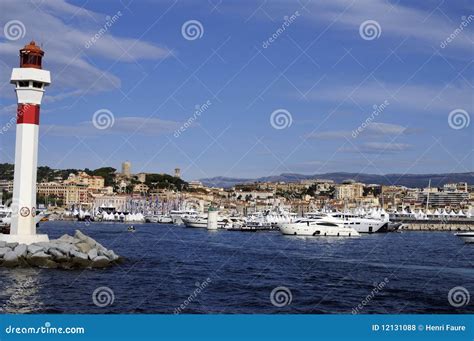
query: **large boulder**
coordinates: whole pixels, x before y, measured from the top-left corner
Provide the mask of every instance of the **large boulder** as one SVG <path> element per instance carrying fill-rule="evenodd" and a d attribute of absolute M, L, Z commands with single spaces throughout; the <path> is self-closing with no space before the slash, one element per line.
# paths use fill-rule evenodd
<path fill-rule="evenodd" d="M 58 239 L 47 242 L 40 242 L 28 245 L 23 244 L 0 242 L 0 261 L 3 259 L 2 265 L 11 267 L 20 265 L 21 266 L 27 265 L 45 268 L 56 268 L 58 267 L 66 269 L 75 268 L 90 268 L 88 267 L 101 268 L 106 267 L 121 259 L 113 251 L 107 249 L 90 237 L 77 230 L 74 236 L 65 234 Z"/>
<path fill-rule="evenodd" d="M 97 257 L 98 255 L 97 249 L 91 249 L 88 253 L 89 260 L 90 259 L 92 260 Z"/>
<path fill-rule="evenodd" d="M 88 259 L 88 255 L 82 252 L 78 251 L 71 251 L 71 255 L 74 257 L 87 260 Z"/>
<path fill-rule="evenodd" d="M 66 255 L 70 254 L 71 252 L 76 250 L 76 248 L 74 245 L 62 242 L 58 242 L 60 243 L 50 243 L 51 245 L 50 249 L 55 249 Z"/>
<path fill-rule="evenodd" d="M 17 257 L 26 257 L 27 253 L 28 246 L 24 244 L 20 244 L 16 246 L 13 251 L 19 256 Z"/>
<path fill-rule="evenodd" d="M 92 262 L 92 267 L 97 268 L 101 268 L 106 267 L 110 265 L 110 261 L 107 257 L 103 256 L 98 256 L 94 258 Z"/>
<path fill-rule="evenodd" d="M 45 251 L 41 251 L 36 253 L 32 255 L 31 255 L 28 257 L 29 259 L 36 258 L 51 259 L 52 257 L 51 255 L 44 252 Z"/>
<path fill-rule="evenodd" d="M 72 260 L 73 264 L 74 264 L 81 267 L 86 267 L 90 265 L 90 261 L 87 254 L 77 251 L 72 251 L 71 254 L 73 256 Z"/>
<path fill-rule="evenodd" d="M 119 260 L 119 256 L 117 256 L 113 250 L 104 250 L 106 251 L 102 251 L 103 255 L 110 259 L 111 261 L 115 261 Z"/>
<path fill-rule="evenodd" d="M 56 240 L 66 243 L 73 244 L 74 244 L 79 242 L 80 240 L 69 235 L 65 234 Z"/>
<path fill-rule="evenodd" d="M 8 247 L 12 249 L 13 249 L 17 246 L 18 246 L 19 243 L 17 242 L 7 242 L 6 247 Z"/>
<path fill-rule="evenodd" d="M 29 244 L 27 248 L 29 254 L 34 254 L 41 251 L 43 251 L 46 249 L 42 246 L 37 245 L 33 244 Z"/>
<path fill-rule="evenodd" d="M 106 250 L 106 248 L 104 247 L 99 243 L 93 239 L 91 237 L 87 236 L 80 231 L 76 229 L 74 237 L 80 240 L 85 243 L 89 244 L 91 247 L 92 248 L 96 248 L 99 250 Z"/>
<path fill-rule="evenodd" d="M 49 250 L 49 254 L 51 254 L 53 258 L 56 262 L 65 262 L 69 261 L 70 258 L 69 257 L 58 250 L 54 248 L 52 248 Z"/>
<path fill-rule="evenodd" d="M 52 260 L 52 256 L 42 251 L 40 251 L 30 256 L 27 260 L 28 264 L 39 267 L 44 268 L 56 268 L 58 267 L 57 263 Z"/>
<path fill-rule="evenodd" d="M 5 248 L 7 246 L 7 242 L 5 241 L 0 241 L 0 248 Z"/>
<path fill-rule="evenodd" d="M 17 253 L 13 251 L 9 251 L 3 256 L 4 261 L 3 265 L 9 267 L 13 267 L 18 265 L 19 263 L 19 261 Z"/>
<path fill-rule="evenodd" d="M 45 252 L 48 252 L 50 248 L 54 246 L 56 244 L 53 242 L 37 242 L 39 243 L 35 243 L 34 245 L 42 247 Z"/>
<path fill-rule="evenodd" d="M 4 256 L 7 252 L 12 251 L 10 248 L 6 247 L 0 247 L 0 257 L 4 257 Z"/>
<path fill-rule="evenodd" d="M 74 245 L 79 249 L 79 251 L 87 254 L 94 246 L 88 243 L 82 241 Z"/>

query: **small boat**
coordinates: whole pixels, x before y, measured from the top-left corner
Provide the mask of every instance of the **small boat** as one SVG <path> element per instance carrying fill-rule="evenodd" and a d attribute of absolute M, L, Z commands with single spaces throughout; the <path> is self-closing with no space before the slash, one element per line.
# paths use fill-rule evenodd
<path fill-rule="evenodd" d="M 466 243 L 474 243 L 474 232 L 466 232 L 464 233 L 456 233 L 455 235 L 460 238 Z"/>
<path fill-rule="evenodd" d="M 129 226 L 127 229 L 128 232 L 135 232 L 136 230 L 137 229 L 133 226 Z"/>
<path fill-rule="evenodd" d="M 145 217 L 145 221 L 149 223 L 156 223 L 169 224 L 173 223 L 173 218 L 169 215 L 160 214 L 158 215 L 149 215 Z"/>

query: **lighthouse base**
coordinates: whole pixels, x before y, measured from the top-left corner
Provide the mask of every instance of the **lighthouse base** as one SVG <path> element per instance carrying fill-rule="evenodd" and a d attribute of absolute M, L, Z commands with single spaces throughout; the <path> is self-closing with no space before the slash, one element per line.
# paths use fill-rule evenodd
<path fill-rule="evenodd" d="M 45 242 L 49 242 L 49 238 L 48 235 L 44 234 L 27 235 L 9 234 L 0 234 L 0 241 L 4 241 L 8 243 L 12 243 L 16 242 L 19 244 L 24 244 L 29 245 L 34 243 Z"/>

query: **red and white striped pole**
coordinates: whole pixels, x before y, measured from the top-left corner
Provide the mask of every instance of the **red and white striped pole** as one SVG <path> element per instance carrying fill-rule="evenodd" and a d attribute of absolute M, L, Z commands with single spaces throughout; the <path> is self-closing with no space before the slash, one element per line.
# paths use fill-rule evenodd
<path fill-rule="evenodd" d="M 20 50 L 20 67 L 12 70 L 11 83 L 15 85 L 18 106 L 17 115 L 14 182 L 13 188 L 12 219 L 10 234 L 7 238 L 0 238 L 27 244 L 49 240 L 47 235 L 37 235 L 35 219 L 36 211 L 36 192 L 38 149 L 38 138 L 39 128 L 40 106 L 46 86 L 51 83 L 49 71 L 42 69 L 42 59 L 44 52 L 33 41 Z"/>

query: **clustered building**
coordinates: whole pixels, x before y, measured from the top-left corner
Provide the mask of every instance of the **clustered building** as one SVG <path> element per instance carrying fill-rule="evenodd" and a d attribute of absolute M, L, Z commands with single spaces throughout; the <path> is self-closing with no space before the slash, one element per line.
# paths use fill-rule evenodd
<path fill-rule="evenodd" d="M 474 200 L 474 188 L 466 183 L 455 183 L 445 185 L 441 188 L 409 188 L 402 186 L 388 186 L 376 184 L 366 184 L 350 180 L 344 181 L 339 184 L 329 180 L 314 180 L 305 180 L 293 183 L 262 183 L 238 185 L 231 189 L 229 197 L 235 203 L 243 201 L 247 203 L 246 208 L 260 210 L 270 206 L 280 205 L 287 208 L 291 208 L 293 212 L 302 213 L 325 207 L 338 210 L 361 208 L 383 208 L 390 211 L 398 211 L 407 210 L 413 212 L 417 210 L 429 208 L 437 208 L 451 210 L 470 209 Z"/>
<path fill-rule="evenodd" d="M 301 214 L 322 208 L 338 209 L 371 208 L 379 207 L 391 211 L 436 209 L 459 210 L 471 209 L 474 198 L 474 187 L 465 183 L 449 183 L 440 188 L 435 187 L 425 188 L 410 188 L 402 186 L 391 186 L 375 184 L 366 184 L 352 180 L 347 180 L 340 183 L 324 179 L 312 179 L 290 182 L 264 182 L 240 184 L 230 188 L 207 187 L 201 181 L 189 181 L 185 189 L 170 188 L 162 189 L 150 188 L 146 182 L 147 173 L 132 174 L 132 164 L 127 161 L 122 164 L 121 172 L 115 174 L 113 186 L 106 186 L 105 178 L 81 172 L 69 175 L 65 180 L 59 179 L 49 182 L 40 182 L 37 187 L 39 197 L 47 198 L 46 204 L 70 208 L 79 206 L 85 208 L 114 207 L 118 210 L 124 209 L 131 199 L 146 202 L 171 202 L 176 204 L 180 202 L 194 202 L 197 209 L 201 209 L 212 203 L 222 208 L 245 214 L 270 209 L 279 208 Z M 0 190 L 11 192 L 12 184 L 8 181 L 0 181 Z M 181 177 L 181 170 L 177 167 L 173 172 L 176 179 Z"/>
<path fill-rule="evenodd" d="M 113 187 L 105 187 L 105 181 L 103 177 L 90 175 L 84 172 L 80 172 L 77 174 L 70 174 L 66 180 L 56 179 L 55 181 L 47 182 L 41 182 L 37 184 L 37 193 L 39 198 L 45 198 L 46 204 L 48 204 L 48 200 L 56 205 L 68 207 L 75 205 L 91 206 L 94 199 L 97 195 L 113 194 Z"/>

